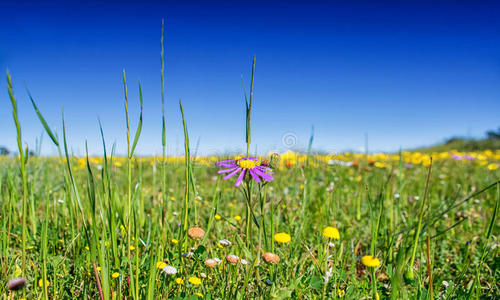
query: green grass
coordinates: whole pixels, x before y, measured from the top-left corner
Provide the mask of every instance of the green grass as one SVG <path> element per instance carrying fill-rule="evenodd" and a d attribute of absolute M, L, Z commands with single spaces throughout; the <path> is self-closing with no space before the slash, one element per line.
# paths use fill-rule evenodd
<path fill-rule="evenodd" d="M 162 157 L 136 157 L 133 152 L 140 141 L 143 116 L 141 88 L 138 84 L 140 99 L 129 104 L 141 106 L 136 132 L 130 130 L 126 77 L 123 71 L 126 123 L 122 134 L 127 140 L 126 157 L 115 157 L 104 141 L 104 131 L 99 122 L 103 153 L 101 157 L 74 157 L 67 151 L 71 137 L 66 135 L 66 122 L 62 114 L 62 140 L 57 136 L 37 106 L 33 97 L 28 95 L 42 126 L 59 152 L 59 157 L 32 157 L 22 143 L 21 126 L 17 117 L 18 109 L 32 109 L 18 106 L 14 93 L 15 89 L 7 73 L 8 85 L 20 156 L 16 158 L 0 157 L 0 299 L 199 299 L 318 299 L 384 299 L 498 299 L 500 271 L 497 212 L 500 199 L 499 170 L 500 151 L 468 153 L 474 160 L 454 160 L 451 153 L 435 153 L 432 164 L 429 156 L 418 153 L 402 153 L 398 155 L 312 155 L 313 132 L 307 154 L 285 154 L 280 162 L 274 157 L 260 157 L 270 161 L 276 180 L 259 184 L 247 176 L 240 187 L 234 187 L 235 177 L 224 181 L 213 163 L 228 157 L 199 157 L 191 153 L 188 132 L 189 116 L 184 114 L 183 102 L 179 101 L 185 140 L 185 157 L 166 157 L 163 46 L 163 36 L 161 41 L 162 73 L 162 98 L 157 102 L 162 108 Z M 244 98 L 246 134 L 242 139 L 250 153 L 251 122 L 255 65 L 254 57 L 249 99 Z M 27 278 L 27 285 L 19 291 L 8 290 L 7 281 L 17 277 Z M 338 227 L 340 239 L 330 239 L 321 235 L 326 226 Z M 367 267 L 360 261 L 364 255 L 372 255 L 382 263 L 377 267 Z M 262 257 L 263 252 L 272 252 L 280 257 L 279 263 L 267 264 Z M 206 234 L 200 239 L 191 238 L 187 231 L 194 227 L 202 228 Z M 275 233 L 288 233 L 292 238 L 288 244 L 274 239 Z M 248 262 L 231 264 L 225 258 L 232 254 Z M 161 269 L 166 264 L 176 268 L 177 275 L 168 274 Z M 211 257 L 222 261 L 213 268 L 204 264 Z M 217 242 L 224 238 L 232 244 L 224 247 Z M 356 164 L 341 164 L 331 160 L 339 160 Z"/>
<path fill-rule="evenodd" d="M 29 197 L 36 210 L 27 212 L 29 218 L 35 219 L 36 231 L 27 230 L 25 261 L 26 293 L 28 298 L 71 298 L 76 297 L 92 299 L 99 298 L 100 289 L 104 299 L 144 298 L 148 295 L 154 299 L 169 296 L 191 296 L 196 291 L 213 298 L 258 297 L 333 298 L 341 289 L 347 298 L 372 297 L 373 277 L 380 297 L 428 299 L 429 278 L 426 263 L 426 237 L 430 238 L 434 295 L 438 298 L 476 296 L 498 298 L 498 251 L 495 233 L 499 225 L 492 220 L 499 196 L 497 188 L 498 171 L 488 171 L 478 165 L 445 160 L 434 163 L 429 185 L 428 206 L 423 204 L 427 167 L 419 166 L 399 172 L 396 164 L 391 168 L 370 168 L 361 161 L 359 167 L 332 166 L 312 160 L 309 168 L 297 166 L 276 170 L 276 180 L 268 184 L 265 198 L 261 203 L 255 202 L 254 211 L 265 228 L 263 232 L 255 227 L 250 245 L 246 245 L 246 220 L 234 221 L 236 215 L 244 216 L 246 211 L 245 197 L 229 181 L 214 183 L 216 168 L 201 163 L 208 159 L 192 158 L 192 171 L 197 183 L 198 198 L 189 197 L 188 223 L 190 227 L 196 225 L 209 232 L 203 241 L 197 241 L 186 238 L 184 226 L 177 226 L 177 222 L 186 223 L 183 214 L 186 194 L 185 167 L 182 163 L 168 162 L 166 174 L 170 198 L 161 193 L 161 171 L 154 172 L 152 164 L 161 165 L 161 158 L 131 159 L 132 207 L 131 227 L 128 222 L 129 208 L 127 198 L 129 188 L 127 158 L 110 158 L 106 167 L 103 159 L 90 158 L 87 170 L 86 158 L 69 158 L 72 172 L 68 181 L 68 168 L 62 158 L 31 158 L 25 169 L 30 180 Z M 18 165 L 14 159 L 2 159 L 0 175 L 1 203 L 1 265 L 4 275 L 1 280 L 0 293 L 6 300 L 9 294 L 5 287 L 7 279 L 22 275 L 23 222 L 22 183 Z M 247 259 L 252 264 L 234 266 L 224 263 L 212 270 L 202 264 L 205 259 L 217 257 L 223 260 L 228 253 Z M 415 247 L 414 277 L 410 282 L 403 275 L 411 266 L 409 262 L 422 206 L 426 209 L 422 219 L 421 232 Z M 321 230 L 328 225 L 338 227 L 342 236 L 333 249 L 327 246 L 329 241 L 321 236 Z M 266 251 L 273 251 L 281 257 L 280 264 L 268 265 L 258 261 L 258 244 Z M 382 260 L 382 266 L 371 271 L 360 264 L 360 257 L 365 254 L 373 254 Z M 259 237 L 271 241 L 273 232 L 287 232 L 293 237 L 287 245 L 259 242 Z M 157 261 L 164 261 L 180 270 L 178 276 L 170 276 L 155 267 Z M 197 287 L 185 282 L 191 276 L 202 278 L 203 284 Z M 225 238 L 233 242 L 229 248 L 219 248 L 216 242 Z M 38 280 L 46 277 L 50 284 L 46 291 L 38 286 Z M 191 258 L 182 257 L 186 245 L 196 254 Z M 333 273 L 327 285 L 322 278 L 331 266 Z M 173 281 L 178 277 L 184 278 L 185 284 L 179 286 Z M 360 219 L 356 219 L 358 196 L 360 200 Z M 163 216 L 163 201 L 168 201 L 168 212 Z M 330 181 L 335 183 L 333 191 L 327 191 Z M 420 196 L 420 200 L 408 201 L 409 196 Z M 475 195 L 466 201 L 460 201 L 475 191 Z M 110 276 L 115 272 L 121 274 L 117 279 Z M 273 282 L 272 287 L 265 284 L 266 279 Z M 172 244 L 171 239 L 179 239 L 179 244 Z M 362 182 L 355 181 L 357 176 L 362 176 Z M 222 216 L 220 220 L 213 219 L 216 214 Z M 440 213 L 460 203 L 444 214 Z M 81 207 L 80 214 L 73 204 Z M 197 206 L 197 217 L 192 206 Z"/>

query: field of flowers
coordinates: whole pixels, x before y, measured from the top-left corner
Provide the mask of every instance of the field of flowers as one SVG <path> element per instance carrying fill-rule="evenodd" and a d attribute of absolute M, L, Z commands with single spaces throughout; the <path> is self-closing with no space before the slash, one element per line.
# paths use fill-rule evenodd
<path fill-rule="evenodd" d="M 14 122 L 17 131 L 18 157 L 0 157 L 0 298 L 5 299 L 336 299 L 499 299 L 500 264 L 497 215 L 500 198 L 500 151 L 423 153 L 405 152 L 390 154 L 349 153 L 323 154 L 290 152 L 257 156 L 250 153 L 254 59 L 249 97 L 245 96 L 246 154 L 234 156 L 200 157 L 191 155 L 187 122 L 181 101 L 179 106 L 184 128 L 184 157 L 165 156 L 165 125 L 163 96 L 162 155 L 158 157 L 138 157 L 133 154 L 142 130 L 142 93 L 140 99 L 141 111 L 136 132 L 131 132 L 129 120 L 126 77 L 123 72 L 126 123 L 123 136 L 127 138 L 126 157 L 119 157 L 103 141 L 102 157 L 75 157 L 69 154 L 63 115 L 61 137 L 55 134 L 30 96 L 35 111 L 44 129 L 59 152 L 57 157 L 32 156 L 24 144 L 14 88 L 8 73 L 7 78 Z"/>
<path fill-rule="evenodd" d="M 498 295 L 498 223 L 493 220 L 499 197 L 498 184 L 500 152 L 485 151 L 477 153 L 446 152 L 429 154 L 413 153 L 366 155 L 360 154 L 310 155 L 288 152 L 280 156 L 262 157 L 255 163 L 272 168 L 274 180 L 257 182 L 250 176 L 246 176 L 239 187 L 234 186 L 237 176 L 224 181 L 215 164 L 224 157 L 191 157 L 191 172 L 186 173 L 184 157 L 170 157 L 163 163 L 162 157 L 135 158 L 111 157 L 69 158 L 31 158 L 27 164 L 28 193 L 25 250 L 22 243 L 23 227 L 22 184 L 17 160 L 10 158 L 0 159 L 1 224 L 0 245 L 2 275 L 0 293 L 4 299 L 19 298 L 152 299 L 181 297 L 228 298 L 361 298 L 426 299 L 433 296 L 440 299 L 475 297 L 495 299 Z M 127 177 L 129 162 L 132 176 L 131 210 L 127 203 L 129 188 Z M 426 197 L 425 191 L 431 155 L 434 159 Z M 25 284 L 16 292 L 16 282 L 6 282 L 17 277 Z M 186 174 L 191 174 L 187 181 L 191 188 L 186 192 Z M 163 189 L 162 176 L 165 175 L 167 189 Z M 244 159 L 237 157 L 241 166 Z"/>

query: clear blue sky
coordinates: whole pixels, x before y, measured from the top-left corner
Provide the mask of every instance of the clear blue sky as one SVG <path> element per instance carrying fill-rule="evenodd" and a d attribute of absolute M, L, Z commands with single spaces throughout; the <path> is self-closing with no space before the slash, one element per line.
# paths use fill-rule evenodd
<path fill-rule="evenodd" d="M 70 145 L 75 154 L 83 154 L 86 138 L 92 155 L 101 152 L 97 118 L 101 118 L 108 144 L 116 141 L 118 153 L 124 154 L 126 147 L 121 69 L 127 70 L 131 119 L 135 129 L 139 108 L 137 80 L 141 80 L 144 97 L 144 126 L 137 152 L 144 155 L 161 153 L 160 23 L 165 18 L 165 37 L 167 140 L 170 155 L 182 151 L 183 140 L 178 100 L 183 99 L 192 145 L 199 139 L 200 152 L 209 154 L 244 148 L 244 100 L 240 75 L 249 83 L 252 57 L 257 56 L 254 96 L 253 141 L 261 153 L 271 149 L 287 150 L 282 144 L 282 135 L 293 132 L 297 138 L 296 148 L 306 147 L 312 124 L 315 128 L 315 149 L 328 151 L 359 150 L 364 146 L 364 135 L 368 133 L 370 150 L 389 151 L 436 143 L 451 135 L 482 136 L 487 129 L 496 129 L 500 124 L 500 3 L 478 1 L 454 1 L 426 3 L 422 1 L 377 2 L 235 1 L 231 4 L 218 1 L 189 2 L 181 1 L 156 3 L 144 0 L 141 4 L 118 1 L 104 4 L 73 3 L 0 1 L 0 70 L 9 69 L 13 77 L 24 140 L 32 148 L 43 130 L 29 102 L 24 84 L 28 86 L 50 125 L 61 133 L 61 109 L 64 105 Z M 3 74 L 0 83 L 0 143 L 15 151 L 16 143 L 5 79 Z M 48 155 L 57 153 L 45 135 L 43 151 Z"/>

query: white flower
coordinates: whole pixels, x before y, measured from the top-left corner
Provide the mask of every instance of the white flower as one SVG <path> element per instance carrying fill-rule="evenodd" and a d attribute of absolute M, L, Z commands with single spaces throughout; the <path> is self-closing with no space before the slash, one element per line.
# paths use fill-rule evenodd
<path fill-rule="evenodd" d="M 399 193 L 395 193 L 394 196 L 394 198 L 398 199 L 399 197 L 400 199 L 400 194 Z"/>
<path fill-rule="evenodd" d="M 327 192 L 332 192 L 334 189 L 334 182 L 330 182 L 328 187 L 326 189 Z"/>
<path fill-rule="evenodd" d="M 232 244 L 229 240 L 223 239 L 221 240 L 219 240 L 218 243 L 223 246 L 230 246 Z"/>
<path fill-rule="evenodd" d="M 330 248 L 334 248 L 335 246 L 335 244 L 331 242 L 329 242 L 328 245 Z"/>
<path fill-rule="evenodd" d="M 325 283 L 326 285 L 329 281 L 329 278 L 332 277 L 333 273 L 333 269 L 331 266 L 329 269 L 323 277 Z"/>
<path fill-rule="evenodd" d="M 419 200 L 420 197 L 419 196 L 415 196 L 414 198 L 415 200 Z"/>
<path fill-rule="evenodd" d="M 241 258 L 240 263 L 244 265 L 248 265 L 249 263 L 247 260 L 243 259 L 242 260 Z"/>
<path fill-rule="evenodd" d="M 175 267 L 168 265 L 164 267 L 162 268 L 164 269 L 162 269 L 165 273 L 169 275 L 173 275 L 177 273 L 177 269 Z"/>
<path fill-rule="evenodd" d="M 334 160 L 332 159 L 328 161 L 329 166 L 330 165 L 334 165 L 347 166 L 347 167 L 352 166 L 352 162 L 347 162 L 338 160 Z"/>
<path fill-rule="evenodd" d="M 178 212 L 174 212 L 176 211 L 172 212 L 173 216 L 178 216 Z"/>
<path fill-rule="evenodd" d="M 221 263 L 221 260 L 220 259 L 216 257 L 216 258 L 213 259 L 219 264 Z"/>
<path fill-rule="evenodd" d="M 449 287 L 449 283 L 446 281 L 442 281 L 442 285 L 446 287 Z"/>

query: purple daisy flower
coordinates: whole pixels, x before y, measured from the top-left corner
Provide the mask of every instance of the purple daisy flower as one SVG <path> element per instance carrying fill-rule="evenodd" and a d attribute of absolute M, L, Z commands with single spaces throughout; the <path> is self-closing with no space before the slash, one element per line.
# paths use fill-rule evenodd
<path fill-rule="evenodd" d="M 229 173 L 222 179 L 226 180 L 234 176 L 239 173 L 239 175 L 234 185 L 237 187 L 242 183 L 246 173 L 250 174 L 251 178 L 257 182 L 261 182 L 261 178 L 265 181 L 271 181 L 275 179 L 271 175 L 273 173 L 270 167 L 261 163 L 256 157 L 237 157 L 234 159 L 229 159 L 217 162 L 215 165 L 219 167 L 226 168 L 218 171 L 217 174 Z"/>

